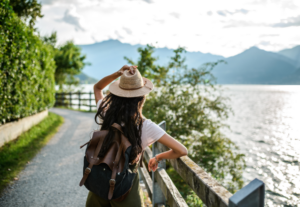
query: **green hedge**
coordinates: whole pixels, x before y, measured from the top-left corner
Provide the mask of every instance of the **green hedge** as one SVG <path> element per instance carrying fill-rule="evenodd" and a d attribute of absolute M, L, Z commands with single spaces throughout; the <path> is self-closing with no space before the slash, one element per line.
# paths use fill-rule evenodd
<path fill-rule="evenodd" d="M 0 3 L 0 122 L 1 124 L 34 114 L 51 107 L 54 103 L 55 99 L 54 95 L 55 91 L 54 73 L 55 71 L 54 52 L 52 48 L 41 40 L 38 35 L 17 17 L 10 6 L 8 0 L 2 0 Z"/>

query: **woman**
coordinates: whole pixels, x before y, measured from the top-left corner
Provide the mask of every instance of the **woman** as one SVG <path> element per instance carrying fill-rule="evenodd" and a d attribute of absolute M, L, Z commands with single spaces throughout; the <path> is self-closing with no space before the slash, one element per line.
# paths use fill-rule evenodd
<path fill-rule="evenodd" d="M 102 79 L 94 85 L 94 89 L 95 99 L 98 111 L 97 112 L 95 118 L 96 123 L 101 125 L 102 129 L 108 129 L 113 123 L 117 123 L 121 124 L 124 133 L 130 142 L 132 146 L 130 158 L 132 164 L 135 164 L 139 161 L 141 153 L 146 147 L 157 141 L 170 148 L 170 150 L 159 154 L 149 160 L 148 166 L 148 170 L 156 171 L 159 162 L 163 159 L 175 159 L 179 157 L 187 155 L 187 150 L 188 149 L 169 135 L 156 124 L 142 116 L 142 108 L 146 98 L 146 95 L 153 90 L 153 85 L 150 80 L 141 76 L 136 66 L 130 66 L 124 65 L 120 70 Z M 140 193 L 140 189 L 138 177 L 137 175 L 133 182 L 132 188 L 127 197 L 121 202 L 109 201 L 99 197 L 90 191 L 86 203 L 86 207 L 99 206 L 104 207 L 108 206 L 119 207 L 123 206 L 134 207 L 138 207 L 143 206 L 143 197 Z M 109 88 L 110 93 L 105 98 L 103 94 L 103 89 L 117 78 L 121 76 L 121 78 L 110 85 Z M 110 144 L 108 140 L 103 147 L 108 148 Z M 102 124 L 97 121 L 98 117 L 103 120 Z"/>

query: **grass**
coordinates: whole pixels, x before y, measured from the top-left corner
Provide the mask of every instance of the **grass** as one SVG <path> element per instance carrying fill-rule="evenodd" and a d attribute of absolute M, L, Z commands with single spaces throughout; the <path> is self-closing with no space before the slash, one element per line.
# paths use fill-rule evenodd
<path fill-rule="evenodd" d="M 7 143 L 0 148 L 0 194 L 4 189 L 12 180 L 16 180 L 19 173 L 25 166 L 40 150 L 51 138 L 57 131 L 59 127 L 63 122 L 63 118 L 60 116 L 53 113 L 49 112 L 49 115 L 42 121 L 38 124 L 34 126 L 29 130 L 18 137 L 17 139 Z"/>

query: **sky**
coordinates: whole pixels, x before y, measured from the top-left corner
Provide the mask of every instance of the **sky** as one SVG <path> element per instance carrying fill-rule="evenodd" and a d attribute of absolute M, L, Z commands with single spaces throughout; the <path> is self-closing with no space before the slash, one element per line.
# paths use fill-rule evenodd
<path fill-rule="evenodd" d="M 198 51 L 220 55 L 227 57 L 235 55 L 253 46 L 269 51 L 276 51 L 300 45 L 300 0 L 40 0 L 44 17 L 38 20 L 36 26 L 42 35 L 49 35 L 52 31 L 57 31 L 59 45 L 68 40 L 72 40 L 78 45 L 95 43 L 110 39 L 116 39 L 124 43 L 135 44 L 151 44 L 157 47 L 166 47 L 174 49 L 180 46 L 184 47 L 189 51 Z"/>

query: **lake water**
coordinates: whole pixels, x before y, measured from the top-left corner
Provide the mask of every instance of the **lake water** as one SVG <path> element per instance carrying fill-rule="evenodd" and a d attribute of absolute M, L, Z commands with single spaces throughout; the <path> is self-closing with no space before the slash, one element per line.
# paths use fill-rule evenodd
<path fill-rule="evenodd" d="M 231 130 L 222 130 L 226 135 L 240 147 L 240 151 L 246 155 L 247 167 L 244 172 L 243 177 L 246 185 L 255 178 L 257 178 L 265 182 L 266 186 L 266 204 L 271 207 L 278 206 L 300 206 L 300 86 L 240 85 L 223 85 L 224 90 L 223 94 L 231 99 L 228 103 L 232 107 L 234 114 L 230 116 L 226 123 L 230 126 Z M 91 92 L 93 84 L 82 85 L 81 91 Z"/>
<path fill-rule="evenodd" d="M 232 131 L 226 130 L 225 134 L 240 147 L 241 152 L 246 155 L 247 168 L 244 172 L 244 176 L 245 185 L 255 178 L 265 181 L 266 187 L 266 202 L 267 206 L 300 206 L 300 86 L 268 86 L 262 85 L 224 85 L 224 95 L 231 99 L 229 102 L 234 112 L 227 121 Z"/>

